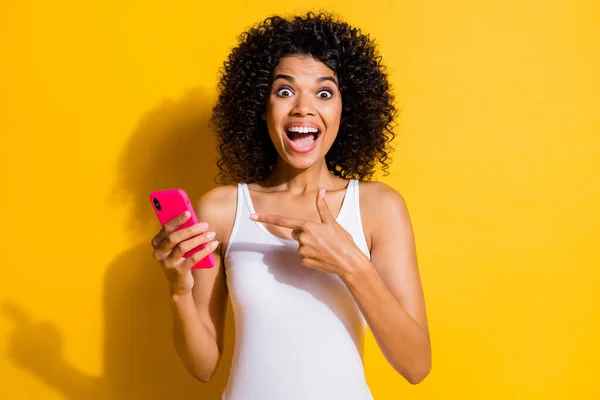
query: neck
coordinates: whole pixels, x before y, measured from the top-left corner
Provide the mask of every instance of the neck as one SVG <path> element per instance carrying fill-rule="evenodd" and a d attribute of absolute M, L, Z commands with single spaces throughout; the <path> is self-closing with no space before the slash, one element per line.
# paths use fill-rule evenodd
<path fill-rule="evenodd" d="M 325 158 L 305 169 L 298 169 L 293 167 L 279 158 L 272 172 L 260 185 L 267 187 L 275 191 L 288 191 L 300 195 L 306 193 L 318 191 L 322 186 L 327 189 L 332 188 L 337 178 L 328 170 L 325 162 Z"/>

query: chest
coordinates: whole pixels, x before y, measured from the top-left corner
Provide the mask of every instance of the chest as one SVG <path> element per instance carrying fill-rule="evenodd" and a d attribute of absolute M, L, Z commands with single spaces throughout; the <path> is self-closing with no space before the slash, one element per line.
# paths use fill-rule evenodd
<path fill-rule="evenodd" d="M 269 193 L 249 190 L 251 200 L 255 213 L 277 215 L 289 218 L 318 222 L 322 222 L 317 208 L 317 193 L 311 193 L 299 196 L 286 193 Z M 328 191 L 326 198 L 327 205 L 331 213 L 334 217 L 338 216 L 345 200 L 346 194 L 345 190 Z M 292 239 L 291 235 L 292 229 L 269 224 L 265 224 L 265 228 L 275 235 L 285 239 Z"/>

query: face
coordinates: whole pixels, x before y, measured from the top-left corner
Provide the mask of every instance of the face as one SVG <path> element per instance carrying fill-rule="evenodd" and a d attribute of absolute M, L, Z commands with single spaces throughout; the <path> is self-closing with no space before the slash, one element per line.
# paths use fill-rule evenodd
<path fill-rule="evenodd" d="M 331 147 L 338 133 L 342 108 L 342 101 L 335 73 L 325 65 L 310 56 L 294 56 L 283 57 L 273 71 L 273 80 L 267 102 L 266 111 L 262 118 L 266 120 L 270 137 L 281 158 L 294 168 L 305 169 L 324 159 L 325 155 Z"/>

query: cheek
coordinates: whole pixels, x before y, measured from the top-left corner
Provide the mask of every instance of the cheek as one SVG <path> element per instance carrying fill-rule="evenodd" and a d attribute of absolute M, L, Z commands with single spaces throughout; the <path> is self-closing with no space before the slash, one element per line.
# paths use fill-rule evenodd
<path fill-rule="evenodd" d="M 341 120 L 341 109 L 332 107 L 329 108 L 321 112 L 321 116 L 326 125 L 328 131 L 335 130 L 337 131 L 339 128 Z"/>
<path fill-rule="evenodd" d="M 267 126 L 268 134 L 271 140 L 271 142 L 277 146 L 281 141 L 279 137 L 279 133 L 277 129 L 275 124 L 273 124 L 271 120 L 267 120 Z"/>
<path fill-rule="evenodd" d="M 340 119 L 342 110 L 342 106 L 341 101 L 337 101 L 324 103 L 320 110 L 321 115 L 331 121 Z"/>
<path fill-rule="evenodd" d="M 288 111 L 285 104 L 280 101 L 270 103 L 267 106 L 266 118 L 269 128 L 273 128 L 281 125 L 283 118 L 287 115 Z"/>
<path fill-rule="evenodd" d="M 276 110 L 272 109 L 274 108 L 270 106 L 268 106 L 265 115 L 265 122 L 266 122 L 269 133 L 271 135 L 274 129 L 277 124 L 277 117 Z"/>

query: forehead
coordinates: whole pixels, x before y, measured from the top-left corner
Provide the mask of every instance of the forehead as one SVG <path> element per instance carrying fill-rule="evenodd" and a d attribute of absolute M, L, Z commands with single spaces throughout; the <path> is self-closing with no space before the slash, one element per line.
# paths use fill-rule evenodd
<path fill-rule="evenodd" d="M 292 55 L 290 56 L 286 56 L 281 58 L 278 64 L 273 71 L 273 75 L 280 74 L 284 74 L 296 77 L 304 76 L 309 77 L 336 76 L 335 72 L 321 62 L 309 55 Z"/>

